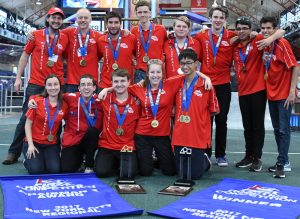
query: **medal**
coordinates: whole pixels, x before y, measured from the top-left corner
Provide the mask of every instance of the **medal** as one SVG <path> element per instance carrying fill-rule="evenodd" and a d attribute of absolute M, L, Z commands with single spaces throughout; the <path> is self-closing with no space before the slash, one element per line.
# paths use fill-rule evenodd
<path fill-rule="evenodd" d="M 268 75 L 267 70 L 264 75 L 264 80 L 267 80 L 268 79 Z"/>
<path fill-rule="evenodd" d="M 216 63 L 216 57 L 214 57 L 213 60 L 213 64 L 215 67 Z"/>
<path fill-rule="evenodd" d="M 117 63 L 114 63 L 112 66 L 113 71 L 114 70 L 117 70 L 119 67 Z"/>
<path fill-rule="evenodd" d="M 247 71 L 246 67 L 247 66 L 243 65 L 242 70 L 245 74 Z"/>
<path fill-rule="evenodd" d="M 143 58 L 143 62 L 147 63 L 149 60 L 149 56 L 145 55 Z"/>
<path fill-rule="evenodd" d="M 179 121 L 183 123 L 184 121 L 185 116 L 184 115 L 180 115 L 179 120 Z"/>
<path fill-rule="evenodd" d="M 82 59 L 80 61 L 80 66 L 85 67 L 87 63 L 86 64 L 86 60 Z"/>
<path fill-rule="evenodd" d="M 54 62 L 52 60 L 48 60 L 47 62 L 47 66 L 50 68 L 52 68 L 54 66 Z"/>
<path fill-rule="evenodd" d="M 159 124 L 158 120 L 154 119 L 153 121 L 152 119 L 151 126 L 151 127 L 156 128 L 160 125 Z"/>
<path fill-rule="evenodd" d="M 51 142 L 54 140 L 54 136 L 51 134 L 50 133 L 47 137 L 47 139 L 50 143 Z"/>
<path fill-rule="evenodd" d="M 117 127 L 116 133 L 118 136 L 122 136 L 124 134 L 124 130 L 120 127 L 118 129 Z"/>
<path fill-rule="evenodd" d="M 185 117 L 184 115 L 184 122 L 186 123 L 190 123 L 191 119 L 190 120 L 190 116 L 186 115 Z"/>
<path fill-rule="evenodd" d="M 209 34 L 209 39 L 211 46 L 213 54 L 213 66 L 217 65 L 216 64 L 216 59 L 219 47 L 221 43 L 224 32 L 224 28 L 222 28 L 221 34 L 220 32 L 217 42 L 216 46 L 214 43 L 212 33 L 213 35 L 212 30 L 213 29 L 210 29 Z"/>

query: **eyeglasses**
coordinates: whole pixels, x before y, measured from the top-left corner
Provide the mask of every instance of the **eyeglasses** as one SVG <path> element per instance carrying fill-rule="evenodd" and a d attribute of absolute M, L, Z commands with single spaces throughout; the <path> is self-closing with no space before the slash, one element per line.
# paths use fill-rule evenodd
<path fill-rule="evenodd" d="M 190 66 L 196 62 L 180 62 L 180 64 L 179 62 L 180 66 L 186 66 L 184 65 L 189 66 Z"/>
<path fill-rule="evenodd" d="M 248 27 L 244 27 L 240 28 L 236 28 L 236 31 L 245 31 L 251 29 Z"/>

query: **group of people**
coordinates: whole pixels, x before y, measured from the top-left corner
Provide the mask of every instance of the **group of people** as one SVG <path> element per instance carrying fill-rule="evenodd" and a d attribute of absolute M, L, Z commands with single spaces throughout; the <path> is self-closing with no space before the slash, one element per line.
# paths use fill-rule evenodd
<path fill-rule="evenodd" d="M 98 177 L 108 176 L 117 171 L 121 150 L 130 151 L 131 159 L 125 160 L 124 167 L 133 176 L 137 174 L 148 176 L 153 172 L 153 150 L 157 156 L 162 174 L 173 175 L 179 170 L 181 150 L 191 149 L 192 179 L 198 179 L 209 169 L 212 152 L 212 124 L 215 120 L 215 157 L 218 166 L 229 166 L 226 157 L 227 119 L 231 99 L 230 80 L 230 68 L 234 62 L 238 83 L 239 100 L 244 130 L 246 155 L 240 162 L 236 163 L 236 167 L 249 167 L 250 171 L 261 171 L 262 167 L 261 157 L 264 140 L 264 116 L 267 99 L 279 154 L 275 165 L 268 168 L 275 178 L 285 178 L 285 171 L 291 171 L 288 155 L 290 140 L 289 120 L 292 107 L 295 100 L 295 90 L 299 67 L 288 42 L 282 38 L 284 31 L 278 30 L 275 18 L 267 17 L 261 18 L 261 34 L 251 32 L 251 20 L 247 17 L 239 17 L 236 22 L 236 31 L 229 31 L 224 27 L 228 13 L 227 8 L 220 6 L 211 8 L 209 14 L 212 24 L 211 29 L 201 30 L 193 39 L 190 35 L 190 20 L 183 15 L 174 19 L 174 36 L 170 37 L 162 25 L 155 24 L 150 21 L 151 9 L 148 1 L 140 0 L 134 7 L 140 24 L 132 28 L 131 32 L 121 29 L 122 21 L 121 16 L 115 12 L 108 12 L 106 16 L 107 32 L 103 34 L 90 29 L 91 15 L 87 9 L 78 9 L 76 20 L 78 26 L 60 30 L 65 13 L 61 9 L 54 7 L 48 11 L 45 29 L 34 31 L 23 52 L 19 64 L 15 87 L 17 93 L 22 85 L 21 77 L 31 54 L 31 72 L 22 114 L 6 159 L 2 164 L 11 164 L 16 163 L 23 149 L 25 160 L 24 164 L 30 174 L 45 173 L 76 172 L 85 160 L 85 172 L 95 171 Z M 66 81 L 63 77 L 63 59 L 67 60 Z M 98 61 L 103 59 L 100 77 L 98 79 Z M 66 121 L 60 141 L 60 137 L 62 120 Z M 96 90 L 101 91 L 98 95 L 94 94 Z M 200 71 L 197 71 L 200 62 Z"/>

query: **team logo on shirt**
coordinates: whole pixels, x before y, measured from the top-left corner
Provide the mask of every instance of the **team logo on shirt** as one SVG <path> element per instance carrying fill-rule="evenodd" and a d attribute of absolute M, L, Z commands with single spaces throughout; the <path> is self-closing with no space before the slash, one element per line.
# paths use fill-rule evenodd
<path fill-rule="evenodd" d="M 125 43 L 121 43 L 120 46 L 122 48 L 128 48 L 128 45 Z"/>
<path fill-rule="evenodd" d="M 229 43 L 226 41 L 221 41 L 221 44 L 224 46 L 229 46 Z"/>
<path fill-rule="evenodd" d="M 63 46 L 62 45 L 58 43 L 57 46 L 59 49 L 63 49 Z"/>
<path fill-rule="evenodd" d="M 158 41 L 158 38 L 156 36 L 152 36 L 151 39 L 154 41 Z"/>
<path fill-rule="evenodd" d="M 129 106 L 128 111 L 128 113 L 132 113 L 130 114 L 134 113 L 134 111 L 131 106 L 130 108 Z"/>
<path fill-rule="evenodd" d="M 64 115 L 64 112 L 61 110 L 59 110 L 58 114 L 60 115 Z"/>
<path fill-rule="evenodd" d="M 97 43 L 96 42 L 94 39 L 90 39 L 89 42 L 93 44 Z"/>
<path fill-rule="evenodd" d="M 202 97 L 202 92 L 199 90 L 195 90 L 194 93 L 196 96 Z"/>

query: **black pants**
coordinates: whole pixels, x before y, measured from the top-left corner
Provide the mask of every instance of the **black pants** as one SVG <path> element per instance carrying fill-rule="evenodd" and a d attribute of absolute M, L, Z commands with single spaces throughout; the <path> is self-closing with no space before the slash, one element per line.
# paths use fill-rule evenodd
<path fill-rule="evenodd" d="M 99 131 L 95 128 L 91 127 L 89 127 L 80 143 L 80 144 L 69 147 L 63 148 L 61 152 L 61 164 L 62 172 L 77 172 L 81 165 L 83 161 L 83 155 L 85 155 L 85 166 L 91 168 L 95 167 L 94 166 L 95 151 L 96 151 L 98 144 L 99 135 Z"/>
<path fill-rule="evenodd" d="M 251 156 L 260 159 L 262 155 L 262 150 L 264 143 L 265 132 L 264 123 L 265 116 L 266 100 L 266 91 L 264 90 L 252 94 L 241 96 L 239 98 L 239 102 L 242 118 L 244 130 L 244 134 L 246 151 L 246 156 Z"/>
<path fill-rule="evenodd" d="M 205 157 L 204 158 L 205 149 L 190 148 L 188 149 L 192 149 L 192 152 L 190 156 L 191 162 L 191 176 L 192 180 L 196 180 L 201 178 L 203 174 L 208 168 L 209 164 L 210 165 Z M 180 174 L 180 157 L 182 156 L 183 162 L 183 177 L 186 178 L 187 176 L 187 167 L 188 159 L 187 155 L 182 155 L 180 153 L 181 149 L 182 151 L 183 146 L 175 146 L 175 150 L 174 148 L 175 153 L 176 165 L 178 174 Z"/>
<path fill-rule="evenodd" d="M 218 101 L 220 110 L 220 113 L 210 119 L 212 119 L 211 125 L 213 126 L 213 120 L 215 119 L 216 128 L 215 131 L 215 156 L 216 158 L 225 156 L 227 135 L 227 116 L 229 112 L 229 110 L 231 99 L 231 92 L 230 83 L 226 83 L 228 84 L 214 85 L 214 87 Z M 212 154 L 212 146 L 211 148 L 206 150 L 206 152 L 210 158 Z"/>
<path fill-rule="evenodd" d="M 154 148 L 156 154 L 159 161 L 161 171 L 164 175 L 168 175 L 170 176 L 175 175 L 176 171 L 175 164 L 174 154 L 172 150 L 169 136 L 149 136 L 139 135 L 135 134 L 135 141 L 137 152 L 139 171 L 140 175 L 147 176 L 152 175 L 153 169 L 153 162 L 152 153 Z"/>
<path fill-rule="evenodd" d="M 116 174 L 120 176 L 121 175 L 119 171 L 117 171 L 121 168 L 120 165 L 122 162 L 123 176 L 126 177 L 130 177 L 134 178 L 136 176 L 137 170 L 137 163 L 136 152 L 134 151 L 130 153 L 121 153 L 120 151 L 107 149 L 108 148 L 99 148 L 97 154 L 95 164 L 96 173 L 97 177 L 108 177 Z"/>

